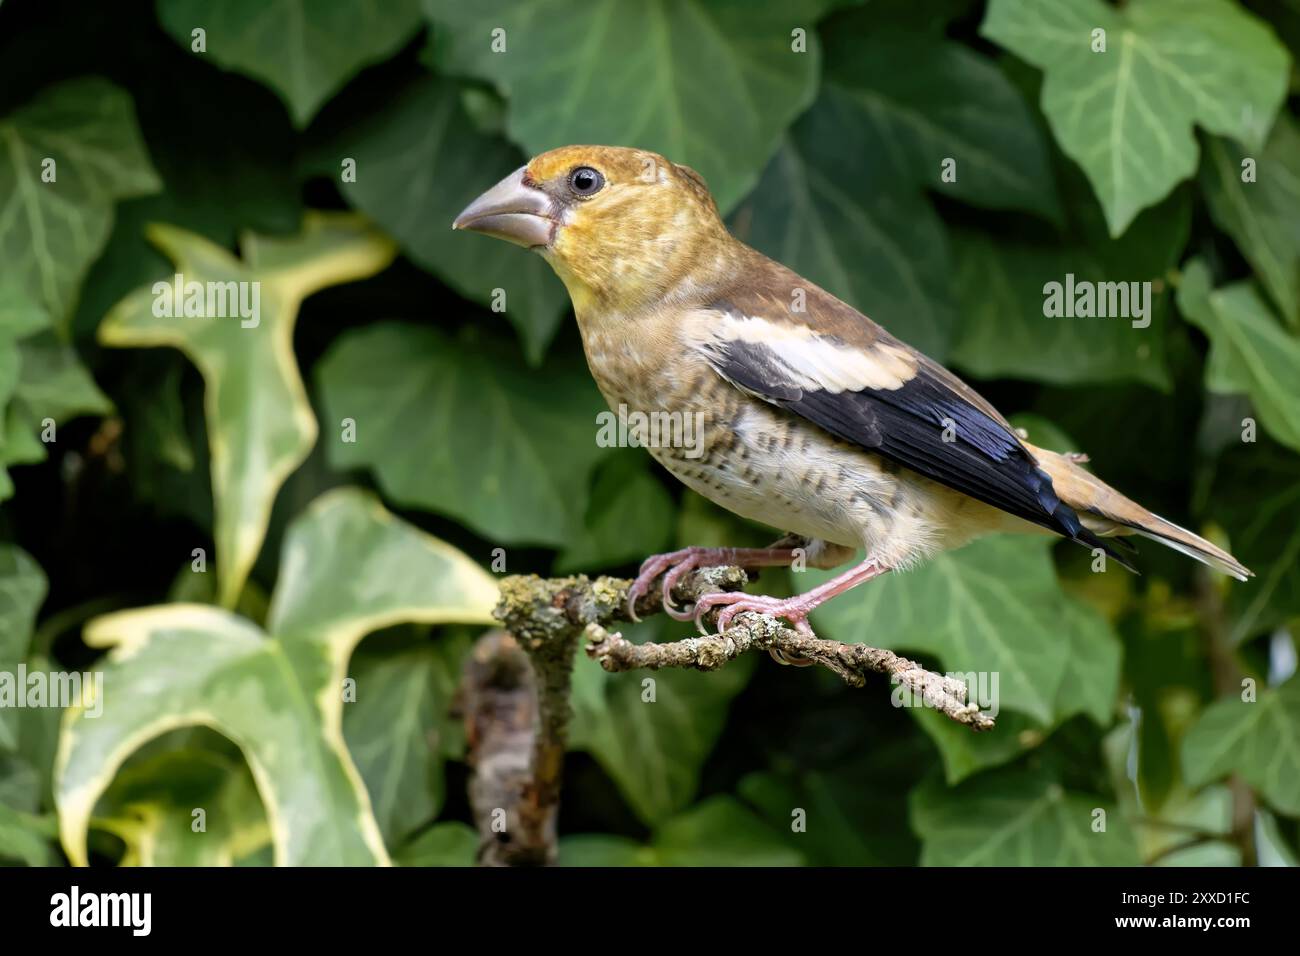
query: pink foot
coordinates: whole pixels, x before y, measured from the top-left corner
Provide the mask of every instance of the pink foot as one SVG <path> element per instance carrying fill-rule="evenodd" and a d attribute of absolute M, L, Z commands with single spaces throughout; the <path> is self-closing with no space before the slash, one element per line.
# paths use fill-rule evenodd
<path fill-rule="evenodd" d="M 697 568 L 732 565 L 749 568 L 778 566 L 791 563 L 794 559 L 793 548 L 717 548 L 689 547 L 681 550 L 650 557 L 642 565 L 628 593 L 627 604 L 628 616 L 634 621 L 640 620 L 635 610 L 636 604 L 660 575 L 664 575 L 662 590 L 662 601 L 665 612 L 676 620 L 689 621 L 695 617 L 694 608 L 679 610 L 673 606 L 671 595 L 675 586 L 684 575 Z"/>
<path fill-rule="evenodd" d="M 728 628 L 736 615 L 746 612 L 766 613 L 786 620 L 800 633 L 810 637 L 816 637 L 806 616 L 818 602 L 803 601 L 799 598 L 784 599 L 742 594 L 711 594 L 703 596 L 696 609 L 696 624 L 702 634 L 707 634 L 707 629 L 703 626 L 702 617 L 710 608 L 723 607 L 717 618 L 717 631 L 720 635 Z M 809 666 L 815 662 L 804 658 L 791 655 L 778 648 L 769 648 L 769 654 L 776 663 L 792 666 Z"/>
<path fill-rule="evenodd" d="M 716 633 L 721 634 L 729 627 L 736 616 L 744 612 L 765 613 L 785 620 L 800 633 L 809 636 L 815 636 L 806 616 L 822 602 L 803 595 L 785 599 L 741 593 L 714 593 L 705 595 L 696 604 L 693 616 L 701 633 L 708 635 L 703 623 L 703 615 L 713 608 L 723 607 L 716 620 Z"/>
<path fill-rule="evenodd" d="M 714 593 L 705 595 L 697 602 L 693 616 L 701 633 L 708 634 L 703 622 L 704 615 L 713 608 L 721 608 L 715 624 L 718 634 L 725 632 L 737 615 L 747 612 L 764 613 L 783 619 L 805 636 L 815 636 L 807 619 L 810 612 L 831 598 L 889 570 L 869 558 L 861 564 L 831 579 L 803 594 L 783 599 L 740 593 Z"/>

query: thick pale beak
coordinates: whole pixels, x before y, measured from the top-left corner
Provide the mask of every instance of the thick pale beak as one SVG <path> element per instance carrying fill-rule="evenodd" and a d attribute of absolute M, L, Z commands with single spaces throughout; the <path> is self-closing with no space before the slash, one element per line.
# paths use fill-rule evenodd
<path fill-rule="evenodd" d="M 547 193 L 523 182 L 526 167 L 521 167 L 470 203 L 453 222 L 453 229 L 473 231 L 500 238 L 527 248 L 545 247 L 552 241 L 558 222 L 554 217 L 554 206 Z"/>

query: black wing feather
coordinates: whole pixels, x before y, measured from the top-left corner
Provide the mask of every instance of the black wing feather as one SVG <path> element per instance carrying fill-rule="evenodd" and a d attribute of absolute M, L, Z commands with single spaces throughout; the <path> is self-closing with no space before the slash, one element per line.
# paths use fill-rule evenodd
<path fill-rule="evenodd" d="M 870 450 L 942 484 L 1092 548 L 1100 548 L 1131 571 L 1131 564 L 1080 523 L 1077 514 L 1057 497 L 1051 481 L 1010 429 L 956 392 L 923 361 L 915 376 L 897 388 L 848 391 L 810 390 L 791 380 L 788 368 L 768 345 L 737 339 L 712 343 L 706 352 L 715 369 L 734 384 L 800 416 L 841 439 Z"/>

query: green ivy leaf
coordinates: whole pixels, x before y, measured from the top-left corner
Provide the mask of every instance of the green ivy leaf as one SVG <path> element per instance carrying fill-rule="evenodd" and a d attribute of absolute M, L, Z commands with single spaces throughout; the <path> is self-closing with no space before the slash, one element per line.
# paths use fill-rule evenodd
<path fill-rule="evenodd" d="M 37 613 L 47 593 L 46 578 L 39 565 L 23 550 L 12 544 L 0 543 L 0 672 L 15 676 L 19 664 L 26 660 Z M 0 752 L 15 750 L 18 746 L 19 714 L 12 706 L 0 706 Z"/>
<path fill-rule="evenodd" d="M 953 789 L 933 782 L 919 786 L 912 794 L 912 825 L 923 841 L 922 866 L 1139 866 L 1134 836 L 1114 805 L 1094 796 L 1067 791 L 1048 774 L 1022 772 L 1006 772 L 981 776 Z M 1097 833 L 1093 828 L 1097 809 L 1105 812 L 1105 830 Z"/>
<path fill-rule="evenodd" d="M 0 421 L 0 502 L 13 495 L 13 484 L 7 470 L 9 466 L 40 463 L 47 458 L 45 439 L 49 421 L 58 424 L 84 414 L 105 415 L 112 407 L 81 363 L 74 350 L 51 337 L 43 335 L 12 347 L 6 356 L 4 346 L 0 343 L 0 375 L 4 375 L 4 365 L 10 360 L 17 376 L 12 399 L 7 405 L 0 399 L 3 417 Z"/>
<path fill-rule="evenodd" d="M 913 190 L 883 190 L 852 169 L 858 158 L 879 145 L 863 134 L 855 107 L 829 89 L 799 121 L 763 175 L 759 185 L 731 219 L 737 237 L 853 305 L 926 354 L 941 359 L 946 355 L 957 317 L 948 293 L 952 273 L 943 226 L 924 196 Z"/>
<path fill-rule="evenodd" d="M 1074 613 L 1056 578 L 1048 539 L 1000 535 L 981 539 L 955 552 L 940 554 L 916 570 L 885 576 L 827 603 L 814 614 L 814 626 L 823 636 L 840 641 L 934 654 L 948 672 L 985 674 L 985 693 L 991 693 L 996 675 L 1000 710 L 1017 710 L 1048 726 L 1061 715 L 1058 702 L 1076 642 L 1071 630 L 1080 628 L 1079 647 L 1114 638 L 1098 617 Z M 1098 681 L 1098 687 L 1084 692 L 1090 709 L 1113 691 L 1118 655 L 1107 651 L 1107 664 L 1072 675 Z M 834 573 L 807 571 L 796 584 L 802 592 Z"/>
<path fill-rule="evenodd" d="M 119 347 L 173 346 L 184 352 L 202 373 L 206 384 L 205 407 L 210 444 L 220 604 L 232 607 L 262 544 L 274 497 L 288 475 L 304 460 L 315 441 L 318 430 L 298 372 L 292 346 L 293 330 L 302 300 L 323 287 L 364 278 L 383 270 L 396 254 L 392 242 L 355 215 L 315 212 L 305 217 L 301 233 L 284 240 L 245 234 L 242 261 L 199 235 L 160 224 L 149 229 L 150 240 L 169 256 L 185 283 L 240 283 L 241 294 L 259 293 L 258 316 L 242 317 L 237 296 L 218 309 L 223 315 L 155 315 L 164 282 L 139 288 L 114 307 L 99 328 L 102 343 Z"/>
<path fill-rule="evenodd" d="M 418 265 L 432 272 L 466 298 L 502 310 L 518 332 L 530 362 L 537 365 L 569 307 L 568 293 L 542 258 L 485 236 L 452 231 L 449 224 L 472 198 L 524 163 L 524 157 L 502 137 L 478 131 L 463 107 L 462 89 L 450 81 L 428 78 L 402 90 L 318 150 L 334 176 L 343 157 L 356 160 L 356 179 L 340 186 L 350 203 L 374 218 Z"/>
<path fill-rule="evenodd" d="M 1074 715 L 1084 713 L 1103 728 L 1111 723 L 1117 699 L 1121 660 L 1121 642 L 1105 619 L 1090 605 L 1065 592 L 1059 612 L 1064 623 L 1055 637 L 1068 643 L 1066 672 L 1056 695 L 1052 721 L 1046 724 L 1013 710 L 999 713 L 995 733 L 976 734 L 927 708 L 914 708 L 911 712 L 940 751 L 948 784 L 955 784 L 984 769 L 1005 764 L 1045 742 L 1052 731 Z M 1076 443 L 1051 422 L 1033 414 L 1020 414 L 1012 417 L 1012 425 L 1025 430 L 1033 444 L 1063 453 L 1077 449 Z"/>
<path fill-rule="evenodd" d="M 1231 531 L 1232 552 L 1258 575 L 1246 585 L 1229 589 L 1228 600 L 1232 621 L 1231 643 L 1238 646 L 1257 634 L 1283 625 L 1292 617 L 1300 614 L 1300 457 L 1267 440 L 1254 444 L 1243 444 L 1219 456 L 1210 502 L 1214 519 Z"/>
<path fill-rule="evenodd" d="M 639 562 L 649 555 L 671 550 L 676 519 L 674 502 L 665 487 L 646 467 L 650 457 L 643 451 L 630 449 L 611 456 L 598 466 L 581 534 L 569 543 L 556 559 L 555 573 L 564 574 L 605 569 L 627 563 Z"/>
<path fill-rule="evenodd" d="M 1108 724 L 1115 706 L 1120 675 L 1121 645 L 1108 624 L 1090 605 L 1066 595 L 1060 607 L 1063 624 L 1051 639 L 1065 642 L 1067 667 L 1056 694 L 1052 720 L 1046 723 L 1009 709 L 998 714 L 995 732 L 973 735 L 968 729 L 925 707 L 910 710 L 940 751 L 948 784 L 955 784 L 984 769 L 1009 763 L 1025 752 L 1042 744 L 1056 727 L 1077 713 L 1087 713 L 1100 727 Z"/>
<path fill-rule="evenodd" d="M 490 577 L 460 552 L 387 514 L 368 494 L 346 489 L 327 493 L 297 519 L 286 536 L 280 578 L 267 620 L 269 634 L 230 612 L 204 605 L 172 604 L 115 613 L 93 620 L 84 633 L 88 644 L 111 649 L 104 671 L 102 714 L 92 718 L 78 705 L 65 718 L 55 775 L 62 841 L 73 862 L 86 863 L 86 832 L 94 806 L 125 759 L 142 743 L 176 726 L 207 725 L 224 734 L 243 750 L 267 810 L 277 864 L 338 865 L 385 862 L 388 858 L 363 783 L 344 746 L 342 726 L 343 682 L 349 655 L 365 634 L 403 621 L 488 623 L 498 589 Z"/>
<path fill-rule="evenodd" d="M 788 124 L 813 100 L 820 56 L 814 25 L 833 0 L 791 0 L 779 5 L 757 5 L 740 0 L 562 0 L 480 0 L 472 5 L 452 0 L 424 0 L 439 64 L 448 72 L 472 75 L 493 82 L 509 102 L 508 132 L 530 155 L 577 142 L 644 147 L 697 169 L 709 183 L 720 208 L 726 210 L 752 188 Z M 792 30 L 803 29 L 807 52 L 796 52 Z M 493 52 L 497 36 L 505 43 L 505 52 Z"/>
<path fill-rule="evenodd" d="M 895 189 L 909 185 L 987 209 L 1019 209 L 1057 221 L 1061 215 L 1046 140 L 1021 93 L 992 61 L 957 43 L 946 40 L 941 32 L 923 32 L 882 22 L 882 14 L 873 7 L 849 11 L 827 22 L 822 29 L 826 60 L 824 85 L 855 108 L 856 125 L 872 148 L 847 159 L 876 190 L 885 182 Z"/>
<path fill-rule="evenodd" d="M 1142 820 L 1134 827 L 1138 853 L 1145 862 L 1156 858 L 1158 865 L 1241 865 L 1241 848 L 1231 844 L 1233 796 L 1228 786 L 1209 786 L 1193 794 L 1178 781 L 1158 807 L 1142 800 L 1140 780 L 1134 779 L 1133 762 L 1136 753 L 1140 775 L 1144 753 L 1137 740 L 1142 723 L 1152 718 L 1154 712 L 1136 708 L 1101 741 L 1102 752 L 1121 815 L 1130 820 Z M 1178 845 L 1187 842 L 1187 827 L 1221 838 L 1203 845 L 1174 850 Z"/>
<path fill-rule="evenodd" d="M 1244 145 L 1213 136 L 1207 142 L 1200 180 L 1210 212 L 1216 224 L 1231 235 L 1291 327 L 1300 329 L 1300 128 L 1286 111 L 1280 112 L 1269 140 L 1257 160 L 1254 182 L 1243 182 L 1242 161 L 1250 154 Z"/>
<path fill-rule="evenodd" d="M 1100 727 L 1106 727 L 1112 721 L 1117 705 L 1122 653 L 1121 643 L 1108 622 L 1092 605 L 1067 594 L 1063 603 L 1061 623 L 1058 633 L 1069 640 L 1066 673 L 1058 692 L 1054 714 L 1058 722 L 1079 713 L 1086 714 Z"/>
<path fill-rule="evenodd" d="M 100 78 L 81 78 L 52 87 L 0 122 L 0 256 L 6 264 L 6 273 L 32 301 L 49 312 L 58 328 L 65 328 L 87 269 L 103 248 L 111 229 L 115 201 L 154 192 L 162 185 L 151 165 L 138 131 L 130 98 L 123 91 Z M 55 177 L 46 182 L 47 170 Z"/>
<path fill-rule="evenodd" d="M 456 754 L 455 745 L 464 739 L 461 730 L 448 714 L 459 676 L 449 655 L 427 641 L 396 653 L 380 655 L 359 654 L 354 657 L 349 675 L 356 681 L 356 697 L 344 711 L 345 740 L 366 786 L 376 818 L 387 845 L 393 846 L 436 815 L 443 800 L 443 760 Z"/>
<path fill-rule="evenodd" d="M 0 752 L 0 804 L 14 809 L 31 812 L 38 810 L 41 800 L 42 781 L 40 772 L 33 762 L 21 754 L 5 753 Z"/>
<path fill-rule="evenodd" d="M 16 279 L 8 276 L 0 280 L 0 343 L 10 344 L 50 327 L 50 318 L 47 310 L 18 285 Z M 0 392 L 0 400 L 8 393 Z"/>
<path fill-rule="evenodd" d="M 14 396 L 34 426 L 47 418 L 60 423 L 83 414 L 99 415 L 107 414 L 113 406 L 98 387 L 72 348 L 56 341 L 52 337 L 40 336 L 19 344 L 23 368 Z"/>
<path fill-rule="evenodd" d="M 559 858 L 561 866 L 693 866 L 716 867 L 739 866 L 800 866 L 805 861 L 796 850 L 790 848 L 780 835 L 731 797 L 720 795 L 708 799 L 680 815 L 664 821 L 647 845 L 622 837 L 599 835 L 577 835 L 560 839 Z"/>
<path fill-rule="evenodd" d="M 1078 176 L 1066 172 L 1067 224 L 1060 238 L 1043 236 L 1004 238 L 967 228 L 953 231 L 954 288 L 962 313 L 950 359 L 980 378 L 1011 376 L 1056 384 L 1095 383 L 1133 379 L 1164 390 L 1171 384 L 1165 358 L 1165 322 L 1169 297 L 1164 293 L 1166 272 L 1176 264 L 1187 241 L 1192 209 L 1186 191 L 1140 214 L 1123 236 L 1115 240 L 1093 226 L 1102 213 Z M 1089 317 L 1045 314 L 1050 283 L 1058 283 L 1063 306 L 1068 275 L 1076 283 L 1091 282 L 1111 310 L 1107 282 L 1123 282 L 1123 292 L 1116 286 L 1116 305 L 1127 305 L 1127 314 Z M 1150 283 L 1149 313 L 1138 319 L 1130 283 Z M 1150 322 L 1148 327 L 1135 327 L 1133 322 Z"/>
<path fill-rule="evenodd" d="M 1044 142 L 1023 98 L 995 66 L 938 34 L 877 27 L 878 13 L 866 10 L 837 17 L 827 25 L 826 80 L 818 100 L 796 124 L 752 195 L 732 219 L 739 237 L 858 308 L 927 354 L 943 359 L 958 319 L 949 294 L 952 270 L 943 226 L 923 192 L 929 190 L 989 208 L 1022 208 L 1057 219 L 1060 215 Z M 955 160 L 956 181 L 944 182 L 945 161 Z"/>
<path fill-rule="evenodd" d="M 1210 391 L 1222 394 L 1249 394 L 1262 425 L 1271 435 L 1292 448 L 1300 450 L 1300 337 L 1289 334 L 1276 320 L 1268 306 L 1250 282 L 1242 281 L 1212 290 L 1210 272 L 1200 260 L 1194 260 L 1185 266 L 1176 299 L 1183 316 L 1203 330 L 1210 339 L 1211 349 L 1205 373 L 1205 385 Z"/>
<path fill-rule="evenodd" d="M 163 222 L 204 236 L 220 246 L 233 249 L 244 230 L 274 235 L 298 232 L 303 214 L 301 179 L 296 164 L 300 144 L 277 98 L 260 86 L 235 80 L 223 72 L 197 63 L 174 84 L 154 84 L 134 90 L 139 121 L 164 188 L 148 196 L 119 203 L 107 245 L 86 274 L 70 328 L 75 339 L 93 338 L 96 327 L 116 303 L 138 286 L 173 273 L 167 258 L 146 239 L 148 225 Z M 256 136 L 213 136 L 205 124 L 177 123 L 177 115 L 201 115 L 215 103 L 220 103 L 224 115 L 237 116 L 244 129 L 256 131 Z"/>
<path fill-rule="evenodd" d="M 316 367 L 325 412 L 334 423 L 348 417 L 356 422 L 356 441 L 328 443 L 326 452 L 333 468 L 373 468 L 386 496 L 400 503 L 449 515 L 487 537 L 504 544 L 565 545 L 577 535 L 585 513 L 591 470 L 606 451 L 597 445 L 597 413 L 605 407 L 585 367 L 575 361 L 557 361 L 540 370 L 527 369 L 510 350 L 495 344 L 454 343 L 432 328 L 384 322 L 344 334 Z"/>
<path fill-rule="evenodd" d="M 722 732 L 731 699 L 743 689 L 752 671 L 752 661 L 747 657 L 713 673 L 668 669 L 653 673 L 609 673 L 590 661 L 579 660 L 575 666 L 572 688 L 573 719 L 569 747 L 591 753 L 617 785 L 638 818 L 654 826 L 689 806 L 698 786 L 701 769 Z M 628 627 L 624 632 L 630 641 L 671 640 L 691 635 L 668 633 L 661 617 Z M 645 680 L 653 680 L 654 701 L 647 701 Z"/>
<path fill-rule="evenodd" d="M 55 855 L 44 833 L 42 822 L 38 817 L 0 803 L 0 860 L 18 861 L 30 866 L 55 866 Z"/>
<path fill-rule="evenodd" d="M 1240 139 L 1255 148 L 1261 145 L 1286 91 L 1289 57 L 1265 24 L 1227 0 L 1185 0 L 1177 5 L 1151 0 L 1135 0 L 1119 10 L 1098 0 L 991 0 L 980 33 L 1045 71 L 1041 105 L 1063 150 L 1083 168 L 1101 201 L 1112 236 L 1122 234 L 1140 210 L 1160 200 L 1197 169 L 1198 150 L 1192 129 L 1195 123 L 1210 132 Z M 1105 52 L 1093 52 L 1098 30 L 1105 31 Z"/>
<path fill-rule="evenodd" d="M 786 772 L 766 771 L 749 774 L 740 780 L 737 793 L 778 833 L 783 836 L 787 845 L 804 856 L 809 864 L 821 866 L 915 866 L 920 845 L 908 826 L 907 793 L 911 778 L 929 761 L 929 750 L 915 734 L 876 739 L 862 754 L 846 755 L 825 769 L 796 769 Z"/>
<path fill-rule="evenodd" d="M 413 36 L 421 24 L 417 0 L 332 0 L 327 4 L 311 4 L 304 0 L 230 0 L 216 5 L 200 0 L 159 0 L 156 13 L 164 29 L 184 48 L 213 59 L 222 66 L 251 76 L 269 85 L 287 105 L 296 126 L 305 126 L 322 104 L 364 66 L 390 57 Z M 192 30 L 205 29 L 206 50 L 194 51 Z"/>
<path fill-rule="evenodd" d="M 944 779 L 950 785 L 955 785 L 983 770 L 1008 764 L 1043 742 L 1047 736 L 1042 724 L 1027 716 L 1014 711 L 1005 711 L 998 714 L 994 732 L 974 734 L 967 728 L 928 708 L 914 708 L 911 713 L 938 749 L 943 763 Z"/>
<path fill-rule="evenodd" d="M 476 862 L 479 839 L 477 833 L 468 825 L 458 821 L 448 821 L 435 824 L 412 839 L 394 854 L 394 862 L 404 867 L 473 867 Z"/>
<path fill-rule="evenodd" d="M 14 490 L 6 466 L 41 462 L 46 458 L 46 439 L 56 437 L 57 431 L 46 435 L 49 422 L 59 424 L 82 415 L 104 415 L 112 409 L 111 402 L 100 390 L 72 347 L 61 342 L 51 332 L 45 331 L 22 342 L 6 342 L 0 337 L 0 408 L 5 412 L 0 427 L 0 501 L 9 497 Z"/>
<path fill-rule="evenodd" d="M 1185 775 L 1190 786 L 1200 786 L 1236 772 L 1272 806 L 1288 816 L 1300 816 L 1300 677 L 1293 677 L 1284 684 L 1262 692 L 1256 701 L 1246 702 L 1235 696 L 1222 699 L 1208 707 L 1183 740 L 1182 756 Z"/>

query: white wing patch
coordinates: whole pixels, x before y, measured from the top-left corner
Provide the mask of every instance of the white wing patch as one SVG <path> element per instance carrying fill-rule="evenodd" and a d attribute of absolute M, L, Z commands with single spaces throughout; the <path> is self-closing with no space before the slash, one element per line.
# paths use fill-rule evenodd
<path fill-rule="evenodd" d="M 687 335 L 708 352 L 733 342 L 761 347 L 770 353 L 772 364 L 783 376 L 786 384 L 810 391 L 837 393 L 864 390 L 896 390 L 917 375 L 917 360 L 914 354 L 894 344 L 881 342 L 864 349 L 817 332 L 807 326 L 730 312 L 710 310 L 696 314 L 700 320 L 688 324 Z"/>

